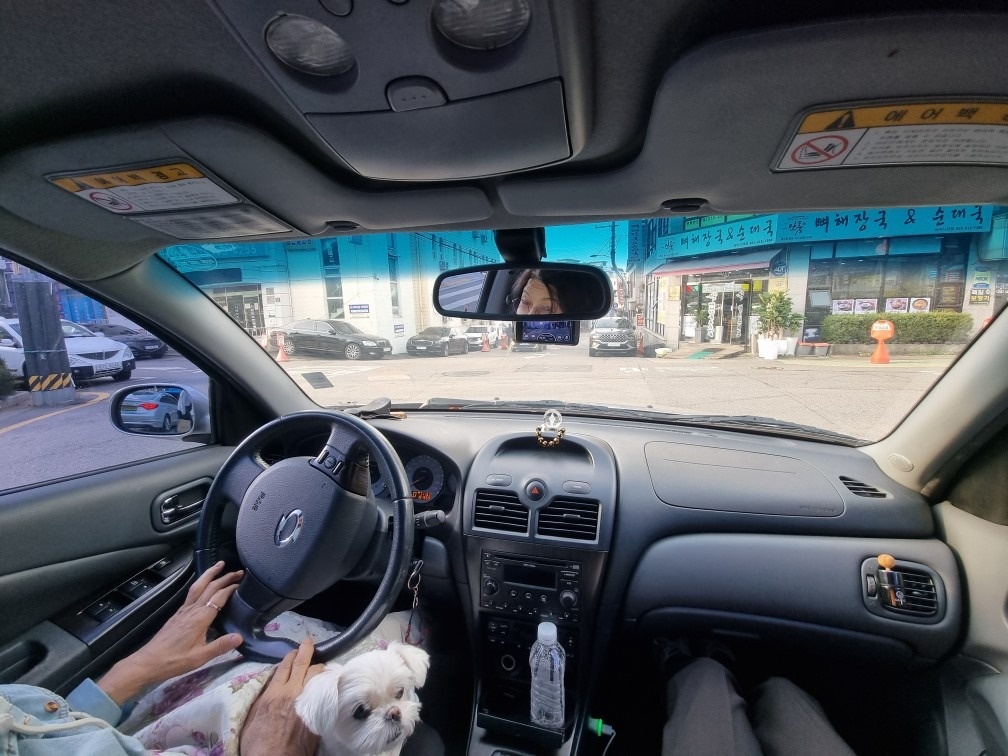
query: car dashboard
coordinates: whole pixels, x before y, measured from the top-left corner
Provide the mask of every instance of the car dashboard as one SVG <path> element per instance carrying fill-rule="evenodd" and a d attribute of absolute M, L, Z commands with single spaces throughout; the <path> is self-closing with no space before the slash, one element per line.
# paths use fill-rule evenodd
<path fill-rule="evenodd" d="M 962 599 L 956 560 L 938 537 L 924 497 L 886 478 L 867 454 L 853 447 L 727 431 L 589 417 L 566 416 L 564 436 L 555 445 L 537 438 L 538 415 L 502 413 L 445 412 L 409 411 L 403 419 L 373 421 L 400 453 L 415 485 L 431 482 L 431 462 L 444 471 L 444 484 L 429 501 L 417 496 L 416 509 L 439 508 L 446 521 L 425 532 L 421 541 L 426 585 L 461 603 L 473 652 L 476 687 L 468 753 L 577 751 L 593 698 L 598 698 L 602 671 L 592 660 L 605 659 L 614 640 L 717 634 L 760 643 L 783 643 L 902 668 L 929 664 L 950 650 L 960 631 Z M 540 620 L 554 621 L 569 658 L 566 676 L 567 720 L 563 734 L 533 726 L 528 716 L 528 650 Z"/>

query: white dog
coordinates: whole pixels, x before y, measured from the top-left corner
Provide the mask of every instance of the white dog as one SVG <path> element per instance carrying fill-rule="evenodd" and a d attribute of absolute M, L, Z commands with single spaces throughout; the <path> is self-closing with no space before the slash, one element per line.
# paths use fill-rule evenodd
<path fill-rule="evenodd" d="M 418 723 L 420 706 L 415 690 L 425 683 L 430 661 L 428 653 L 421 648 L 399 642 L 416 618 L 405 612 L 390 614 L 370 636 L 327 665 L 325 670 L 310 679 L 295 704 L 298 715 L 312 731 L 320 736 L 319 756 L 395 756 Z M 165 682 L 143 697 L 119 729 L 140 739 L 148 749 L 203 755 L 214 750 L 237 754 L 241 729 L 251 706 L 271 678 L 275 665 L 246 661 L 235 650 L 192 672 Z M 325 640 L 327 630 L 314 620 L 289 613 L 280 616 L 276 631 L 295 642 L 309 635 L 318 642 Z"/>
<path fill-rule="evenodd" d="M 420 704 L 415 690 L 424 684 L 429 666 L 429 655 L 423 649 L 393 641 L 386 649 L 376 649 L 355 657 L 343 664 L 329 663 L 325 670 L 309 680 L 296 702 L 296 712 L 312 732 L 320 736 L 318 756 L 397 756 L 406 740 L 413 732 L 419 720 Z"/>

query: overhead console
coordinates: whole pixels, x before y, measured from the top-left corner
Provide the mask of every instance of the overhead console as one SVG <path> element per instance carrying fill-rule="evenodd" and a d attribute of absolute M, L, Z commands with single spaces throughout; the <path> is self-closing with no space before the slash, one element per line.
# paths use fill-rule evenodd
<path fill-rule="evenodd" d="M 612 537 L 617 495 L 617 471 L 611 448 L 599 438 L 569 434 L 553 447 L 543 446 L 532 432 L 500 436 L 485 445 L 475 458 L 464 488 L 463 530 L 469 605 L 474 622 L 480 675 L 471 754 L 490 753 L 499 746 L 516 755 L 545 746 L 559 749 L 570 738 L 576 718 L 586 715 L 576 693 L 588 672 L 582 649 L 590 648 L 605 560 Z M 567 653 L 565 684 L 567 689 L 566 724 L 563 734 L 537 727 L 530 722 L 528 654 L 539 622 L 548 620 L 557 625 L 559 638 Z"/>

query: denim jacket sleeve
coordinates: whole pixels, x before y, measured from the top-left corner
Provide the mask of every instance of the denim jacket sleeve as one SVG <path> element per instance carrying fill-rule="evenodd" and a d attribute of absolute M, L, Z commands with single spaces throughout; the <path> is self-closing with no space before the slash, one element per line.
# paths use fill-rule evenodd
<path fill-rule="evenodd" d="M 111 726 L 108 721 L 74 709 L 67 700 L 47 690 L 30 685 L 0 685 L 0 756 L 62 756 L 69 753 L 81 756 L 96 756 L 115 755 L 138 756 L 146 753 L 142 744 L 134 738 L 123 735 Z M 93 698 L 99 705 L 116 709 L 114 714 L 107 707 L 103 713 L 118 721 L 119 711 L 106 695 L 106 701 L 101 702 L 99 697 Z M 95 692 L 85 687 L 84 700 Z M 76 698 L 78 689 L 67 698 Z"/>

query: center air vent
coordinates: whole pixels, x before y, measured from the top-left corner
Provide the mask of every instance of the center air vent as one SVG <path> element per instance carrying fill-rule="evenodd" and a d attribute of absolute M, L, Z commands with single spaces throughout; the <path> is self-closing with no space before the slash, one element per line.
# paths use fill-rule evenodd
<path fill-rule="evenodd" d="M 840 476 L 840 481 L 853 493 L 858 496 L 872 498 L 886 498 L 887 494 L 883 491 L 870 485 L 846 476 Z"/>
<path fill-rule="evenodd" d="M 529 510 L 519 502 L 518 496 L 514 491 L 478 489 L 475 494 L 475 500 L 473 526 L 477 528 L 524 534 L 528 531 Z"/>
<path fill-rule="evenodd" d="M 600 505 L 598 501 L 573 499 L 557 498 L 539 512 L 537 523 L 536 535 L 595 542 L 598 536 L 598 521 Z"/>

